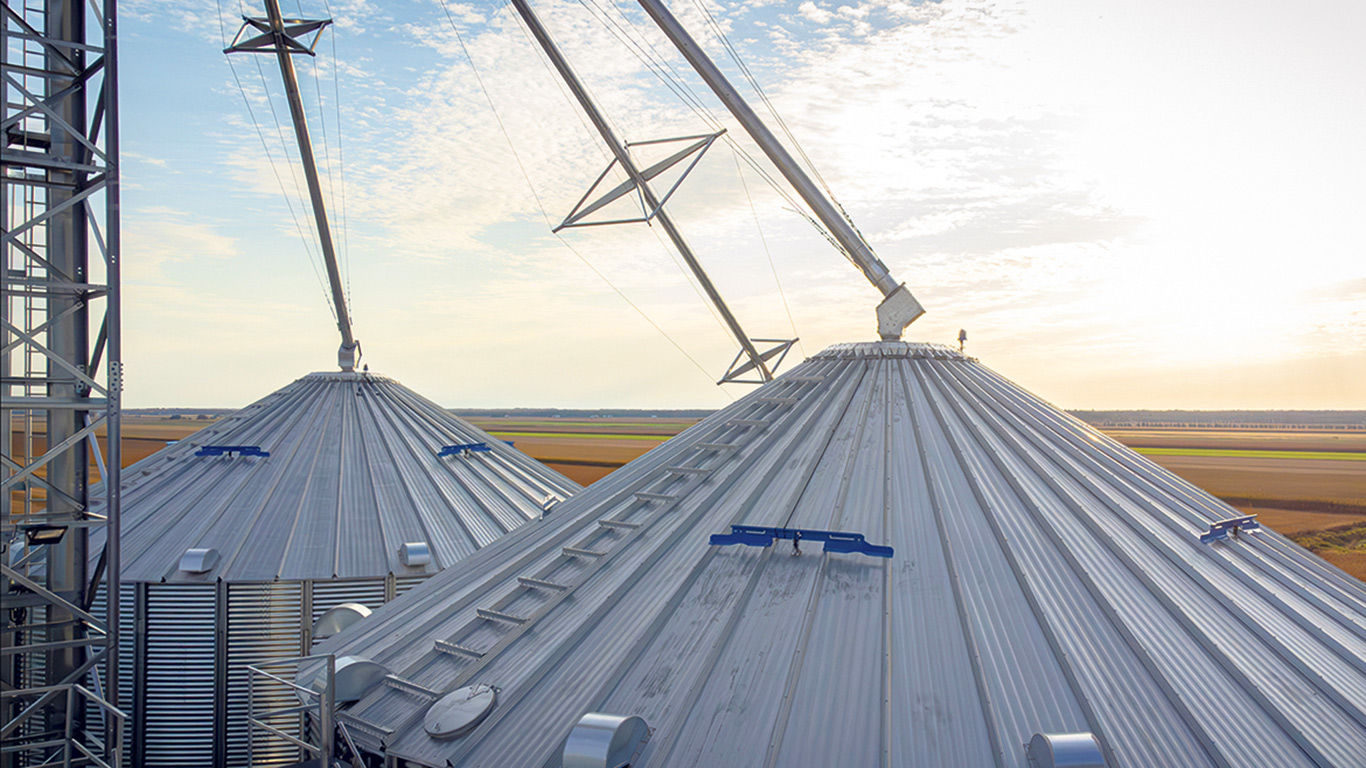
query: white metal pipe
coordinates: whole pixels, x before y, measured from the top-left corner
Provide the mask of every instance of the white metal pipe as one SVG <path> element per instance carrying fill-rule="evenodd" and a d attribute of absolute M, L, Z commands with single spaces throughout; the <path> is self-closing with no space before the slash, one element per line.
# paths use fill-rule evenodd
<path fill-rule="evenodd" d="M 888 298 L 904 290 L 854 227 L 819 188 L 755 113 L 697 43 L 660 0 L 637 0 L 640 4 L 761 148 L 867 278 Z M 907 324 L 922 313 L 917 302 L 910 311 L 914 313 Z"/>
<path fill-rule="evenodd" d="M 576 75 L 538 18 L 525 0 L 511 0 L 514 6 L 599 133 L 618 161 L 630 176 L 643 196 L 650 210 L 659 210 L 656 217 L 718 311 L 731 332 L 754 365 L 763 381 L 770 381 L 773 374 L 724 301 L 666 211 L 661 208 L 657 199 L 625 146 L 616 136 Z"/>
<path fill-rule="evenodd" d="M 278 0 L 265 0 L 268 19 L 276 40 L 275 49 L 281 70 L 316 224 L 342 340 L 340 368 L 349 371 L 354 369 L 356 342 L 353 335 L 318 174 L 291 52 L 285 42 L 284 23 Z"/>
<path fill-rule="evenodd" d="M 117 0 L 105 0 L 103 11 L 105 49 L 105 142 L 107 158 L 106 205 L 106 325 L 107 363 L 106 448 L 108 463 L 100 468 L 106 499 L 107 528 L 105 550 L 107 668 L 106 701 L 117 707 L 119 692 L 119 645 L 121 637 L 121 587 L 122 579 L 121 546 L 122 435 L 121 427 L 122 357 L 121 292 L 121 181 L 118 65 Z M 106 744 L 121 743 L 122 718 L 115 721 L 106 714 Z"/>

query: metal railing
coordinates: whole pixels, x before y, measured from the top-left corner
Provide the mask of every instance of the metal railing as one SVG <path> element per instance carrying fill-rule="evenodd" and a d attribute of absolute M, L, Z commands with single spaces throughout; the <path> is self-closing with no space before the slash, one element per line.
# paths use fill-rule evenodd
<path fill-rule="evenodd" d="M 7 712 L 14 701 L 32 699 L 19 713 L 0 728 L 0 754 L 27 754 L 29 764 L 69 768 L 73 766 L 98 766 L 102 768 L 122 768 L 124 723 L 126 714 L 80 684 L 68 684 L 0 692 L 0 706 Z M 107 746 L 102 739 L 85 728 L 79 728 L 73 715 L 81 702 L 89 715 L 94 707 L 99 709 L 104 723 L 112 723 L 113 744 Z M 66 715 L 61 730 L 50 729 L 44 722 L 44 712 L 54 705 L 64 702 Z M 24 728 L 28 723 L 39 723 L 38 729 Z M 110 763 L 100 756 L 108 755 Z"/>
<path fill-rule="evenodd" d="M 247 666 L 248 680 L 248 764 L 255 766 L 256 737 L 258 730 L 264 732 L 265 738 L 281 740 L 319 758 L 322 766 L 328 766 L 336 751 L 336 737 L 340 735 L 351 757 L 359 757 L 360 753 L 344 725 L 336 720 L 335 682 L 336 674 L 336 656 L 329 654 L 278 659 Z M 257 683 L 264 685 L 271 683 L 285 687 L 294 693 L 301 704 L 296 706 L 257 709 Z M 309 739 L 310 730 L 306 722 L 301 725 L 300 737 L 287 733 L 265 720 L 291 715 L 316 717 L 318 744 Z"/>

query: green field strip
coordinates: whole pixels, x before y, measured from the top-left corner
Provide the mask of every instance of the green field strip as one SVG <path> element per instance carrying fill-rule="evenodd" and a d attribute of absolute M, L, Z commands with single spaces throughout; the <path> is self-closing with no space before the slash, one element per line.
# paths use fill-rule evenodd
<path fill-rule="evenodd" d="M 507 431 L 489 431 L 492 436 L 513 438 L 522 437 L 555 438 L 621 440 L 640 440 L 661 442 L 669 439 L 674 435 L 645 435 L 598 433 L 537 432 Z"/>
<path fill-rule="evenodd" d="M 1218 449 L 1138 447 L 1133 449 L 1141 454 L 1153 456 L 1174 456 L 1239 458 L 1362 461 L 1366 461 L 1366 452 L 1300 451 L 1284 450 Z"/>

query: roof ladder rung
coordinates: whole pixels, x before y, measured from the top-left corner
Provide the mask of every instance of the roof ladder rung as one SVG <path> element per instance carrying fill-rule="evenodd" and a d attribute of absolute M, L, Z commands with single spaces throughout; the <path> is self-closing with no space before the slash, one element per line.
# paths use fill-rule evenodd
<path fill-rule="evenodd" d="M 611 528 L 623 530 L 634 530 L 641 527 L 639 523 L 627 521 L 607 519 L 597 521 L 600 527 Z"/>
<path fill-rule="evenodd" d="M 772 396 L 756 397 L 757 402 L 773 404 L 792 405 L 798 403 L 799 399 L 795 397 Z"/>
<path fill-rule="evenodd" d="M 382 738 L 386 738 L 394 733 L 394 729 L 364 719 L 354 714 L 349 713 L 340 713 L 339 717 L 349 725 L 353 725 L 360 729 Z"/>
<path fill-rule="evenodd" d="M 450 655 L 460 656 L 475 659 L 482 659 L 485 653 L 465 646 L 439 639 L 434 641 L 434 647 L 436 651 Z"/>
<path fill-rule="evenodd" d="M 713 469 L 701 467 L 673 466 L 668 466 L 666 471 L 673 474 L 686 475 L 701 475 L 710 473 Z"/>
<path fill-rule="evenodd" d="M 762 419 L 756 419 L 736 418 L 726 422 L 727 425 L 751 427 L 760 427 L 767 426 L 773 422 Z"/>
<path fill-rule="evenodd" d="M 519 576 L 518 581 L 521 585 L 532 588 L 540 588 L 558 591 L 564 591 L 569 590 L 570 586 L 532 577 Z"/>
<path fill-rule="evenodd" d="M 561 551 L 566 555 L 574 556 L 595 557 L 603 557 L 606 553 L 572 546 L 564 546 Z"/>
<path fill-rule="evenodd" d="M 384 681 L 387 686 L 433 699 L 440 698 L 441 693 L 411 681 L 392 675 L 386 675 Z"/>
<path fill-rule="evenodd" d="M 703 442 L 699 442 L 694 445 L 695 450 L 716 450 L 720 451 L 733 450 L 737 450 L 741 446 L 734 444 Z"/>
<path fill-rule="evenodd" d="M 676 495 L 660 493 L 646 492 L 641 491 L 634 494 L 636 499 L 646 501 L 659 501 L 668 502 L 676 500 L 678 498 Z"/>
<path fill-rule="evenodd" d="M 528 619 L 490 609 L 479 608 L 475 610 L 478 617 L 486 620 L 517 625 L 522 625 L 526 623 Z"/>

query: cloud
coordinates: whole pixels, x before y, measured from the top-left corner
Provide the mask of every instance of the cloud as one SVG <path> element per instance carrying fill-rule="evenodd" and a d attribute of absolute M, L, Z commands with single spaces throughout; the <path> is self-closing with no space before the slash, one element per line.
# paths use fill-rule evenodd
<path fill-rule="evenodd" d="M 1303 294 L 1305 299 L 1315 301 L 1366 301 L 1366 277 L 1352 278 L 1319 285 L 1306 290 Z"/>
<path fill-rule="evenodd" d="M 198 220 L 190 213 L 167 207 L 155 206 L 126 211 L 122 227 L 123 247 L 126 252 L 136 254 L 136 258 L 125 260 L 122 275 L 124 280 L 134 284 L 165 285 L 173 281 L 167 273 L 168 265 L 199 259 L 227 259 L 241 255 L 236 239 L 220 232 L 211 224 Z"/>
<path fill-rule="evenodd" d="M 801 149 L 897 277 L 906 280 L 931 312 L 911 328 L 911 338 L 951 341 L 967 326 L 976 352 L 1086 405 L 1125 375 L 1140 379 L 1200 366 L 1242 366 L 1274 349 L 1276 360 L 1339 359 L 1366 350 L 1359 256 L 1366 243 L 1353 223 L 1366 157 L 1355 138 L 1362 123 L 1360 49 L 1341 36 L 1348 25 L 1330 7 L 1276 22 L 1258 7 L 1225 21 L 1165 0 L 1142 6 L 1013 0 L 709 2 L 676 7 L 683 21 L 792 150 Z M 724 368 L 735 349 L 661 243 L 658 225 L 549 232 L 608 163 L 609 154 L 509 9 L 472 2 L 448 5 L 460 38 L 439 3 L 336 5 L 338 49 L 302 66 L 315 136 L 333 176 L 328 202 L 354 257 L 354 308 L 368 353 L 431 384 L 438 400 L 508 404 L 515 389 L 478 376 L 469 361 L 496 360 L 524 402 L 551 402 L 542 373 L 552 363 L 575 404 L 606 404 L 625 397 L 677 404 L 721 398 L 692 380 L 703 377 L 573 254 L 571 246 L 707 368 Z M 724 142 L 717 142 L 670 202 L 670 210 L 751 336 L 787 333 L 787 312 L 769 266 L 772 259 L 806 348 L 871 336 L 876 292 Z M 232 80 L 212 72 L 227 120 L 208 135 L 215 146 L 184 175 L 214 179 L 213 205 L 195 210 L 171 197 L 187 186 L 167 184 L 159 203 L 197 216 L 167 216 L 176 227 L 198 219 L 237 243 L 235 260 L 287 270 L 275 279 L 307 299 L 263 295 L 258 306 L 293 319 L 320 314 L 297 233 L 309 223 L 286 157 L 294 155 L 276 72 L 236 62 L 275 161 L 271 167 Z M 535 6 L 622 139 L 656 139 L 727 127 L 728 141 L 777 174 L 633 3 L 598 11 L 567 0 L 538 0 Z M 145 9 L 170 9 L 187 34 L 204 34 L 206 5 L 132 2 L 145 29 L 161 22 Z M 727 54 L 713 18 L 783 117 L 781 125 Z M 152 260 L 162 277 L 187 279 L 192 265 L 164 251 Z M 325 359 L 333 347 L 326 314 L 311 321 Z M 347 223 L 341 221 L 339 116 L 344 135 Z M 214 251 L 202 232 L 168 232 L 166 236 Z M 301 226 L 281 202 L 278 169 Z M 630 393 L 610 385 L 629 369 Z M 1309 34 L 1337 18 L 1335 35 Z M 1227 22 L 1241 34 L 1212 35 Z M 1267 60 L 1264 50 L 1300 52 Z"/>
<path fill-rule="evenodd" d="M 1018 23 L 1018 11 L 991 6 L 867 4 L 830 11 L 824 35 L 793 50 L 768 82 L 768 95 L 874 243 L 889 246 L 895 273 L 935 274 L 934 290 L 987 303 L 980 308 L 1019 306 L 1021 293 L 1084 258 L 1086 248 L 1056 249 L 1122 237 L 1140 222 L 1091 198 L 1085 182 L 1060 169 L 1055 145 L 1064 138 L 1048 108 L 986 86 L 962 91 L 963 68 L 988 73 L 1012 52 L 973 43 L 1010 38 Z M 384 153 L 350 165 L 353 221 L 384 233 L 387 261 L 463 272 L 462 294 L 496 302 L 511 294 L 567 314 L 571 298 L 542 285 L 580 285 L 619 301 L 557 241 L 545 236 L 543 215 L 557 222 L 607 164 L 608 153 L 510 12 L 455 8 L 459 35 L 442 15 L 401 25 L 397 31 L 440 55 L 436 63 L 391 100 L 382 122 L 389 137 Z M 768 328 L 787 324 L 766 260 L 719 258 L 730 250 L 758 254 L 754 201 L 771 249 L 782 252 L 798 319 L 843 317 L 831 327 L 861 331 L 877 295 L 799 219 L 779 210 L 787 203 L 752 176 L 748 195 L 738 181 L 728 149 L 718 144 L 670 204 L 731 305 L 748 308 L 748 326 Z M 657 31 L 645 25 L 610 34 L 573 3 L 538 3 L 538 10 L 567 57 L 624 139 L 654 138 L 698 132 L 697 119 L 634 56 L 602 56 L 627 36 L 641 52 L 662 57 L 706 103 L 712 100 Z M 662 251 L 646 229 L 600 228 L 567 233 L 564 238 L 674 335 L 702 332 L 716 344 L 714 325 L 688 320 L 670 309 L 698 299 L 670 262 L 640 255 Z M 279 186 L 259 156 L 237 153 L 232 167 L 261 194 Z M 699 10 L 684 21 L 724 63 L 724 50 Z M 756 145 L 722 112 L 711 106 L 741 148 L 767 166 Z M 1032 267 L 1034 275 L 1005 281 L 982 281 L 984 270 Z M 728 35 L 764 11 L 742 5 L 738 21 L 724 16 Z M 775 67 L 780 57 L 758 52 L 758 68 Z M 940 223 L 932 232 L 920 225 L 924 216 Z M 469 254 L 480 254 L 477 267 L 468 268 Z"/>
<path fill-rule="evenodd" d="M 223 0 L 126 0 L 119 4 L 119 15 L 126 19 L 170 28 L 225 47 L 234 37 L 242 25 L 241 16 L 264 17 L 266 13 L 259 0 L 238 0 L 236 4 Z M 353 34 L 363 33 L 372 25 L 393 21 L 378 5 L 370 0 L 332 0 L 328 5 L 332 12 L 332 20 L 336 26 Z M 308 18 L 326 18 L 321 7 L 305 9 L 304 16 Z M 292 16 L 288 8 L 281 8 L 287 18 Z"/>
<path fill-rule="evenodd" d="M 798 8 L 798 14 L 803 18 L 816 24 L 825 25 L 835 18 L 835 14 L 809 1 L 800 4 Z"/>

